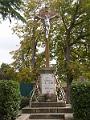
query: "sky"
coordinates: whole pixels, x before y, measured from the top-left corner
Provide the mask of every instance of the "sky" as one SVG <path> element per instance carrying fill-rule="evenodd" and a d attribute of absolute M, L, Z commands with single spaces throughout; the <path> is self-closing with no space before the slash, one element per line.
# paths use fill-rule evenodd
<path fill-rule="evenodd" d="M 19 45 L 20 41 L 17 35 L 15 34 L 13 34 L 12 27 L 14 24 L 13 20 L 11 24 L 7 19 L 6 21 L 2 21 L 2 23 L 0 23 L 0 64 L 4 63 L 9 64 L 13 62 L 12 55 L 10 55 L 10 52 L 14 50 L 18 49 L 20 44 Z"/>

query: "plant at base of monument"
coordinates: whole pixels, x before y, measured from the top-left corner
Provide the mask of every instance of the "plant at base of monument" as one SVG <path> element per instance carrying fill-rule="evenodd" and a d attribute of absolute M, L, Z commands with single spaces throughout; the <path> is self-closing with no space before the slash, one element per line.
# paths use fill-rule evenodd
<path fill-rule="evenodd" d="M 29 105 L 30 97 L 25 96 L 27 97 L 22 96 L 21 98 L 20 109 L 21 109 Z"/>
<path fill-rule="evenodd" d="M 15 119 L 18 114 L 18 113 L 20 106 L 20 97 L 19 84 L 17 82 L 10 80 L 0 80 L 0 119 L 3 120 L 15 120 Z"/>

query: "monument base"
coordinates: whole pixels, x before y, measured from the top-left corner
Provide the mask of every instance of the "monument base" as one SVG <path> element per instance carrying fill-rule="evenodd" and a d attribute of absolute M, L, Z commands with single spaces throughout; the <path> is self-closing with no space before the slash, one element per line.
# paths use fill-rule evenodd
<path fill-rule="evenodd" d="M 45 94 L 41 94 L 39 97 L 38 101 L 41 102 L 57 102 L 57 96 L 55 94 L 51 95 L 48 96 L 47 94 L 43 95 Z"/>
<path fill-rule="evenodd" d="M 48 101 L 52 102 L 56 102 L 57 101 L 56 90 L 56 80 L 54 74 L 54 69 L 52 68 L 44 68 L 40 70 L 40 86 L 41 94 L 39 99 L 40 103 L 41 101 L 46 102 L 50 102 Z"/>

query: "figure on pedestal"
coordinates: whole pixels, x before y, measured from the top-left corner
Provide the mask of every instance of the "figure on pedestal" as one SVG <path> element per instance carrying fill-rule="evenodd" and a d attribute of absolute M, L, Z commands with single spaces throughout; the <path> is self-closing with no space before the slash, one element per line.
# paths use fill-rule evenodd
<path fill-rule="evenodd" d="M 47 39 L 49 37 L 50 25 L 50 20 L 56 17 L 58 17 L 56 16 L 58 15 L 53 12 L 48 12 L 47 7 L 45 7 L 45 11 L 43 13 L 41 10 L 41 13 L 38 13 L 40 14 L 34 17 L 42 20 L 45 31 L 45 35 Z"/>
<path fill-rule="evenodd" d="M 42 20 L 40 21 L 44 24 L 43 25 L 45 32 L 45 42 L 46 46 L 45 50 L 46 66 L 46 67 L 41 69 L 39 77 L 39 81 L 40 81 L 38 86 L 39 86 L 38 88 L 36 84 L 36 87 L 32 95 L 36 96 L 34 94 L 35 91 L 37 91 L 39 97 L 35 97 L 38 98 L 38 101 L 42 100 L 41 101 L 45 100 L 43 101 L 45 102 L 50 101 L 55 102 L 53 101 L 57 101 L 57 96 L 56 91 L 57 93 L 56 86 L 57 82 L 55 77 L 54 75 L 54 71 L 53 69 L 49 67 L 49 59 L 50 55 L 49 48 L 49 41 L 48 37 L 49 39 L 50 27 L 50 21 L 54 18 L 59 16 L 54 12 L 47 10 L 48 8 L 46 7 L 42 9 L 41 9 L 38 15 L 35 16 L 35 19 Z M 60 91 L 59 93 L 63 96 L 61 96 L 62 98 L 61 99 L 65 100 L 64 97 L 63 91 L 62 90 L 60 86 Z M 39 90 L 40 92 L 42 94 L 39 94 Z"/>

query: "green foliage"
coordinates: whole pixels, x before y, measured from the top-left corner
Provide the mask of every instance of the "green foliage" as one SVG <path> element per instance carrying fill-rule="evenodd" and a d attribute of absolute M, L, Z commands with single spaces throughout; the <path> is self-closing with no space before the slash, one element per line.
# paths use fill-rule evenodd
<path fill-rule="evenodd" d="M 11 79 L 15 80 L 16 78 L 16 73 L 14 69 L 14 68 L 7 64 L 3 63 L 1 64 L 0 73 L 0 80 L 11 80 Z"/>
<path fill-rule="evenodd" d="M 12 55 L 14 52 L 14 56 L 13 57 L 15 61 L 14 61 L 12 65 L 13 65 L 15 69 L 19 71 L 18 74 L 19 81 L 20 80 L 27 81 L 31 81 L 36 79 L 38 72 L 38 70 L 42 64 L 43 67 L 44 60 L 43 62 L 43 57 L 44 57 L 43 53 L 39 53 L 38 46 L 40 47 L 42 44 L 42 40 L 44 43 L 44 37 L 43 37 L 44 35 L 41 30 L 42 28 L 41 22 L 35 19 L 34 18 L 34 17 L 36 14 L 38 7 L 37 1 L 35 0 L 30 0 L 26 6 L 25 7 L 25 12 L 24 14 L 27 21 L 27 24 L 21 25 L 20 24 L 15 27 L 14 30 L 18 36 L 19 36 L 21 40 L 20 45 L 21 45 L 19 49 L 13 52 L 12 51 Z"/>
<path fill-rule="evenodd" d="M 89 120 L 90 118 L 90 81 L 78 81 L 80 82 L 75 82 L 72 84 L 71 91 L 72 106 L 74 114 L 74 116 L 75 120 Z"/>
<path fill-rule="evenodd" d="M 3 120 L 15 120 L 16 117 L 18 113 L 20 103 L 20 99 L 19 84 L 17 82 L 8 80 L 0 80 L 0 119 Z"/>
<path fill-rule="evenodd" d="M 24 23 L 25 21 L 25 19 L 20 15 L 18 11 L 21 10 L 22 0 L 0 0 L 0 14 L 1 14 L 3 19 L 9 18 L 10 22 L 11 21 L 11 17 L 17 18 L 23 21 Z"/>
<path fill-rule="evenodd" d="M 55 29 L 57 32 L 56 37 L 54 40 L 56 44 L 55 43 L 55 48 L 54 48 L 56 52 L 55 51 L 57 58 L 57 66 L 56 64 L 57 69 L 57 73 L 61 79 L 63 79 L 69 81 L 70 75 L 73 76 L 72 79 L 73 81 L 73 78 L 76 79 L 82 74 L 89 79 L 89 77 L 90 71 L 87 75 L 87 70 L 83 68 L 87 68 L 89 72 L 90 70 L 89 66 L 88 68 L 89 60 L 89 56 L 90 52 L 89 48 L 90 40 L 90 28 L 89 24 L 90 16 L 89 12 L 90 10 L 89 4 L 90 6 L 90 1 L 88 0 L 83 0 L 85 1 L 79 0 L 75 1 L 71 0 L 62 0 L 60 1 L 52 1 L 52 3 L 54 6 L 54 7 L 58 13 L 60 17 L 60 21 L 56 24 L 56 29 Z M 68 74 L 68 70 L 69 72 L 71 74 Z"/>

